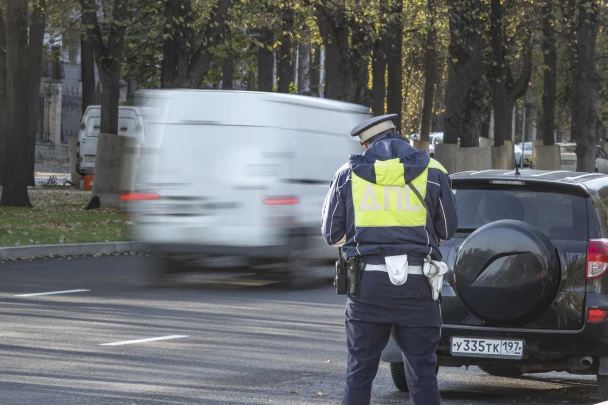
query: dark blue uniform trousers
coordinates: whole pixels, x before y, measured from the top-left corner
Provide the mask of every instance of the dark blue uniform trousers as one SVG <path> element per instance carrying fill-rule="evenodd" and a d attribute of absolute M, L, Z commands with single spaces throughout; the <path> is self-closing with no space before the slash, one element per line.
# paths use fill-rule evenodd
<path fill-rule="evenodd" d="M 378 271 L 362 271 L 360 294 L 358 298 L 348 296 L 345 316 L 348 356 L 345 388 L 342 405 L 370 405 L 372 384 L 377 373 L 382 352 L 388 342 L 393 324 L 395 328 L 397 341 L 403 353 L 406 377 L 410 394 L 410 405 L 439 405 L 440 401 L 436 375 L 437 358 L 435 353 L 440 338 L 441 326 L 441 314 L 439 302 L 432 300 L 432 292 L 427 277 L 420 275 L 409 275 L 405 284 L 398 286 L 392 284 L 386 272 Z"/>

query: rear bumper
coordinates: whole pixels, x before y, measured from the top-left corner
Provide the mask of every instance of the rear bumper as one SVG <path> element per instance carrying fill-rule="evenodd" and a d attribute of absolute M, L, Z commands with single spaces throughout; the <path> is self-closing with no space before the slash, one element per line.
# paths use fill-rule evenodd
<path fill-rule="evenodd" d="M 94 167 L 82 167 L 80 163 L 77 163 L 76 166 L 76 172 L 81 175 L 88 175 L 93 174 L 94 170 Z"/>
<path fill-rule="evenodd" d="M 525 363 L 540 363 L 558 360 L 577 355 L 588 355 L 597 359 L 608 356 L 608 320 L 601 323 L 588 323 L 580 330 L 534 330 L 486 328 L 444 324 L 442 328 L 441 337 L 437 352 L 440 365 L 456 366 L 477 365 L 486 363 L 493 359 L 473 357 L 452 356 L 450 350 L 451 337 L 480 338 L 490 339 L 495 338 L 502 338 L 521 339 L 525 340 L 525 351 L 523 360 L 505 360 L 511 362 L 515 361 Z M 382 354 L 382 360 L 386 362 L 402 362 L 401 351 L 392 338 Z M 600 362 L 596 361 L 595 366 Z"/>

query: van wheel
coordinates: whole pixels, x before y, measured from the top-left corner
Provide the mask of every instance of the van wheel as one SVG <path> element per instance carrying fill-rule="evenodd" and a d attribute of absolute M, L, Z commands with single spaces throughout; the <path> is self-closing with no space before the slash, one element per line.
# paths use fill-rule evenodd
<path fill-rule="evenodd" d="M 503 364 L 499 365 L 493 364 L 483 365 L 479 368 L 486 373 L 493 376 L 507 377 L 516 378 L 522 376 L 523 374 L 520 369 L 520 368 L 515 365 L 507 365 Z"/>
<path fill-rule="evenodd" d="M 608 376 L 600 375 L 598 375 L 597 378 L 598 387 L 602 402 L 603 401 L 607 401 L 608 399 Z"/>
<path fill-rule="evenodd" d="M 313 263 L 306 255 L 306 250 L 302 249 L 298 249 L 290 252 L 286 265 L 287 267 L 285 278 L 286 285 L 291 288 L 298 289 L 308 287 L 312 283 L 314 279 L 308 276 Z"/>
<path fill-rule="evenodd" d="M 311 277 L 311 272 L 314 262 L 310 257 L 308 249 L 309 243 L 309 239 L 306 234 L 302 235 L 292 236 L 289 241 L 288 254 L 286 261 L 285 284 L 292 288 L 298 289 L 307 287 L 314 281 L 314 277 Z"/>
<path fill-rule="evenodd" d="M 170 285 L 170 276 L 180 272 L 180 265 L 179 261 L 170 255 L 157 255 L 155 258 L 154 263 L 148 271 L 147 278 L 147 285 L 154 287 L 164 287 Z"/>
<path fill-rule="evenodd" d="M 409 388 L 407 384 L 407 379 L 406 379 L 404 363 L 390 363 L 390 367 L 392 379 L 395 386 L 399 391 L 404 392 L 409 392 Z M 435 372 L 436 376 L 439 369 L 439 365 L 437 365 Z"/>

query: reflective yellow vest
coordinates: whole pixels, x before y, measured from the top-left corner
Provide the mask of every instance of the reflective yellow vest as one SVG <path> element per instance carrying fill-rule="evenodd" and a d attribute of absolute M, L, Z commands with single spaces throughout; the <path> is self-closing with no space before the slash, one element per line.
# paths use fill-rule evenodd
<path fill-rule="evenodd" d="M 389 160 L 375 162 L 374 167 L 376 179 L 376 183 L 369 182 L 358 176 L 353 171 L 352 176 L 352 194 L 356 227 L 413 227 L 426 226 L 427 211 L 420 200 L 409 186 L 405 184 L 404 173 L 404 166 L 398 158 Z M 447 170 L 436 160 L 430 159 L 429 164 L 421 174 L 409 183 L 417 189 L 424 200 L 427 188 L 428 169 L 438 169 L 447 174 Z"/>

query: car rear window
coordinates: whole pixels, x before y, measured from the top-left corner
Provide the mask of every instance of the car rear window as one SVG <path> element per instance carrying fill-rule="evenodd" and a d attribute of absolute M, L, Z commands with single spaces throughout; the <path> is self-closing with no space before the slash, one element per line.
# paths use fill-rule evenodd
<path fill-rule="evenodd" d="M 564 194 L 523 190 L 461 189 L 463 190 L 454 190 L 457 204 L 459 228 L 464 229 L 476 229 L 484 225 L 498 220 L 509 219 L 523 221 L 535 227 L 552 239 L 565 240 L 588 240 L 587 209 L 585 199 L 579 196 Z"/>

